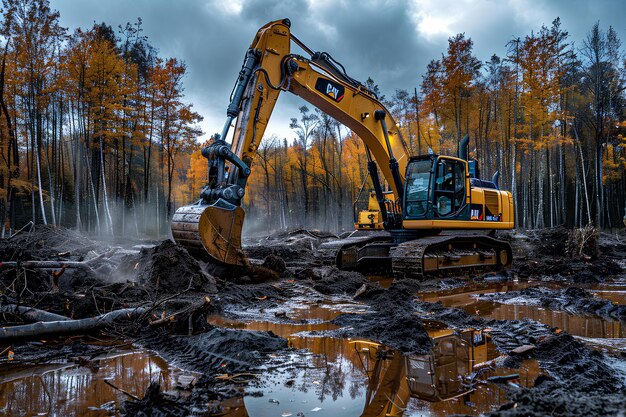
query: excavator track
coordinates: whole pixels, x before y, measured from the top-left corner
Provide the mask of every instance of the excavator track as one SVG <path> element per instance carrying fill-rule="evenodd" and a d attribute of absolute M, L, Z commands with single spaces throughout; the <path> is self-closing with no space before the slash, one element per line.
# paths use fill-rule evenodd
<path fill-rule="evenodd" d="M 336 259 L 337 266 L 342 269 L 348 269 L 359 270 L 366 273 L 373 272 L 380 272 L 381 268 L 399 278 L 425 279 L 431 277 L 442 277 L 470 273 L 478 274 L 497 271 L 510 266 L 512 258 L 512 251 L 508 242 L 499 240 L 486 235 L 471 234 L 467 235 L 445 235 L 429 236 L 410 240 L 397 244 L 392 242 L 390 238 L 379 237 L 356 242 L 350 242 L 340 248 L 337 254 Z"/>
<path fill-rule="evenodd" d="M 393 275 L 398 278 L 424 278 L 432 276 L 441 277 L 455 275 L 462 273 L 483 273 L 496 271 L 510 266 L 512 255 L 511 247 L 507 242 L 483 235 L 455 236 L 433 236 L 404 242 L 394 247 L 390 252 Z"/>

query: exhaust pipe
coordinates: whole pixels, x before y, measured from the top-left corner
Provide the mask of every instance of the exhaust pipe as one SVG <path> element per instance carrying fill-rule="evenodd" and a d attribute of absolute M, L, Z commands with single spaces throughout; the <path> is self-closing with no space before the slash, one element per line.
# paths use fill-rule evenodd
<path fill-rule="evenodd" d="M 492 178 L 492 182 L 493 182 L 497 190 L 498 188 L 499 190 L 499 185 L 498 183 L 500 174 L 499 171 L 496 171 L 493 176 Z"/>
<path fill-rule="evenodd" d="M 459 158 L 465 160 L 465 161 L 469 161 L 469 155 L 468 151 L 469 137 L 468 135 L 465 135 L 461 141 L 460 143 L 459 150 Z"/>

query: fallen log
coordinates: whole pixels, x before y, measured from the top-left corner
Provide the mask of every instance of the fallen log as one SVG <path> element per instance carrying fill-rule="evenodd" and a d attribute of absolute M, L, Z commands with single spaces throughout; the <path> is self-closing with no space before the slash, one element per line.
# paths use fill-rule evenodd
<path fill-rule="evenodd" d="M 92 270 L 92 266 L 100 264 L 103 262 L 111 262 L 109 258 L 115 254 L 120 248 L 114 248 L 106 252 L 87 260 L 81 261 L 57 260 L 38 260 L 16 261 L 0 261 L 0 268 L 17 268 L 19 267 L 33 269 L 48 269 L 71 268 L 81 268 L 89 270 Z M 60 253 L 56 256 L 65 256 L 69 255 L 69 251 L 64 253 Z"/>
<path fill-rule="evenodd" d="M 54 336 L 72 334 L 83 334 L 112 324 L 123 319 L 131 320 L 143 315 L 148 309 L 140 307 L 116 310 L 96 317 L 77 320 L 70 320 L 46 322 L 39 322 L 31 324 L 0 328 L 0 342 L 6 343 L 16 339 L 40 338 Z"/>
<path fill-rule="evenodd" d="M 91 269 L 90 265 L 91 261 L 49 261 L 32 260 L 28 261 L 0 261 L 0 267 L 13 268 L 20 267 L 32 269 L 56 269 L 64 267 L 69 268 L 80 268 Z"/>
<path fill-rule="evenodd" d="M 18 306 L 14 304 L 5 304 L 0 306 L 0 313 L 6 313 L 13 314 L 20 317 L 26 321 L 33 322 L 44 322 L 67 321 L 72 319 L 65 316 L 26 306 Z"/>

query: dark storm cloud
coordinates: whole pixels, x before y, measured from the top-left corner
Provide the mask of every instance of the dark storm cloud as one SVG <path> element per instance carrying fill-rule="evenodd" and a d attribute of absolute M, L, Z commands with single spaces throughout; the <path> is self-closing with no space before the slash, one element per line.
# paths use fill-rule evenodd
<path fill-rule="evenodd" d="M 538 30 L 542 24 L 549 25 L 555 17 L 560 16 L 564 27 L 578 44 L 595 21 L 599 20 L 603 27 L 614 26 L 622 38 L 626 38 L 623 7 L 619 0 L 594 1 L 590 0 L 551 1 L 512 0 L 506 1 L 484 0 L 339 1 L 325 0 L 252 0 L 248 1 L 188 0 L 173 1 L 151 0 L 53 0 L 51 6 L 60 11 L 62 23 L 72 30 L 77 27 L 88 28 L 95 22 L 103 21 L 115 28 L 139 17 L 143 19 L 144 33 L 163 56 L 177 57 L 187 62 L 188 74 L 185 83 L 187 97 L 205 117 L 204 128 L 209 134 L 221 129 L 229 94 L 247 48 L 258 28 L 269 21 L 287 17 L 292 20 L 292 32 L 313 49 L 327 52 L 344 64 L 351 76 L 361 80 L 371 77 L 378 83 L 383 93 L 390 96 L 396 88 L 411 89 L 418 85 L 428 62 L 439 58 L 446 48 L 448 37 L 460 32 L 473 39 L 477 57 L 485 62 L 494 52 L 501 56 L 506 53 L 505 45 L 508 40 Z M 286 93 L 281 98 L 267 132 L 294 137 L 287 128 L 289 118 L 297 116 L 297 107 L 303 102 Z"/>

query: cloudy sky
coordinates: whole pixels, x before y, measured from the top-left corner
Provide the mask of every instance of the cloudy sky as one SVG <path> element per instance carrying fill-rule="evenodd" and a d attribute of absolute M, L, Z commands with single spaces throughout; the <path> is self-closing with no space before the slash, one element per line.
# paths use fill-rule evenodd
<path fill-rule="evenodd" d="M 418 86 L 428 61 L 439 58 L 446 48 L 448 37 L 461 32 L 472 38 L 477 57 L 484 62 L 493 54 L 504 55 L 506 41 L 538 30 L 542 24 L 549 25 L 558 15 L 562 21 L 562 27 L 570 33 L 570 40 L 580 45 L 586 33 L 597 20 L 605 29 L 611 24 L 626 43 L 626 10 L 621 0 L 408 0 L 386 1 L 352 0 L 57 0 L 51 0 L 51 7 L 61 13 L 61 24 L 72 32 L 76 27 L 89 28 L 96 22 L 104 22 L 114 27 L 142 18 L 144 33 L 164 57 L 177 57 L 187 62 L 188 74 L 184 82 L 187 98 L 204 117 L 202 128 L 208 134 L 220 131 L 223 124 L 230 91 L 240 68 L 244 54 L 258 28 L 269 21 L 288 17 L 292 22 L 291 31 L 313 50 L 326 51 L 343 64 L 351 76 L 362 81 L 371 76 L 379 86 L 383 94 L 390 95 L 398 88 L 410 90 Z M 305 103 L 287 92 L 281 96 L 267 131 L 290 139 L 295 136 L 288 128 L 289 119 L 298 115 L 297 107 Z"/>

